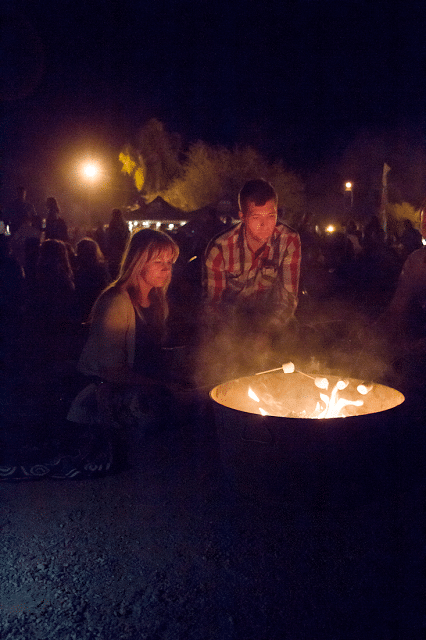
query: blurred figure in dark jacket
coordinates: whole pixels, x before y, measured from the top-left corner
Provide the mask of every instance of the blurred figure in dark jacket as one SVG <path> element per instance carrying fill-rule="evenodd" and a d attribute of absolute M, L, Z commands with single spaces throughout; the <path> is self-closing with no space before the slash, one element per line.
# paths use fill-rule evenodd
<path fill-rule="evenodd" d="M 23 310 L 23 296 L 24 276 L 22 268 L 14 256 L 11 255 L 9 247 L 9 236 L 0 233 L 0 363 L 2 367 L 12 368 L 19 363 L 14 361 L 18 351 Z"/>
<path fill-rule="evenodd" d="M 114 209 L 112 212 L 112 216 L 107 231 L 107 256 L 110 275 L 114 280 L 118 275 L 119 269 L 121 261 L 130 233 L 128 226 L 123 214 L 120 209 Z"/>
<path fill-rule="evenodd" d="M 75 281 L 76 301 L 79 317 L 83 323 L 87 320 L 92 307 L 99 295 L 111 281 L 111 279 L 106 261 L 97 242 L 91 238 L 87 237 L 79 241 L 76 248 L 76 266 L 74 276 Z"/>
<path fill-rule="evenodd" d="M 70 357 L 71 341 L 74 335 L 77 322 L 77 316 L 74 280 L 66 244 L 59 240 L 47 239 L 40 246 L 34 287 L 32 294 L 27 303 L 25 318 L 27 353 L 40 367 L 57 362 L 63 362 Z"/>
<path fill-rule="evenodd" d="M 21 186 L 17 188 L 17 197 L 10 205 L 5 213 L 5 223 L 9 226 L 10 234 L 13 236 L 27 215 L 30 219 L 37 214 L 36 213 L 33 205 L 26 200 L 27 190 Z"/>
<path fill-rule="evenodd" d="M 47 210 L 46 217 L 45 239 L 53 239 L 60 240 L 67 243 L 69 241 L 67 225 L 62 217 L 60 217 L 60 211 L 56 199 L 53 197 L 48 197 L 46 203 Z"/>
<path fill-rule="evenodd" d="M 422 247 L 422 237 L 420 231 L 417 230 L 409 219 L 405 219 L 403 225 L 404 223 L 404 230 L 402 234 L 400 239 L 400 243 L 402 246 L 402 258 L 404 262 L 412 252 L 417 250 Z"/>

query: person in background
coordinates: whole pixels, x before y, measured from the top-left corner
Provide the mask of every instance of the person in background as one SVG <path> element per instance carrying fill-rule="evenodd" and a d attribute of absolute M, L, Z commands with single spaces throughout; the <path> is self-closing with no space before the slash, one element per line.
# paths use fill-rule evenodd
<path fill-rule="evenodd" d="M 362 234 L 360 233 L 354 220 L 350 219 L 347 224 L 345 229 L 346 237 L 348 238 L 352 245 L 355 259 L 359 257 L 362 252 L 362 247 L 360 242 Z"/>
<path fill-rule="evenodd" d="M 76 323 L 75 287 L 73 275 L 66 244 L 60 240 L 49 239 L 43 241 L 40 246 L 36 270 L 35 281 L 27 299 L 24 322 L 25 326 L 27 353 L 31 360 L 39 366 L 43 364 L 46 368 L 54 364 L 63 362 L 70 357 L 71 343 Z"/>
<path fill-rule="evenodd" d="M 127 223 L 120 209 L 114 209 L 107 230 L 107 256 L 110 274 L 111 274 L 112 278 L 116 278 L 118 274 L 121 262 L 130 234 Z"/>
<path fill-rule="evenodd" d="M 26 200 L 27 192 L 25 187 L 21 186 L 17 188 L 17 196 L 8 209 L 5 214 L 5 224 L 9 226 L 10 234 L 13 236 L 27 216 L 31 219 L 36 216 L 36 214 L 34 206 Z"/>
<path fill-rule="evenodd" d="M 37 227 L 33 226 L 32 221 L 28 212 L 27 211 L 24 215 L 20 226 L 11 237 L 10 247 L 13 254 L 21 265 L 21 267 L 25 269 L 25 263 L 26 259 L 25 250 L 26 242 L 30 239 L 36 239 L 40 244 L 41 232 Z"/>
<path fill-rule="evenodd" d="M 3 371 L 6 368 L 12 370 L 19 366 L 18 358 L 19 346 L 23 316 L 24 290 L 24 274 L 22 268 L 17 260 L 10 252 L 10 237 L 0 233 L 0 365 Z"/>
<path fill-rule="evenodd" d="M 64 219 L 60 215 L 60 211 L 56 199 L 53 197 L 48 197 L 46 201 L 47 212 L 46 216 L 45 239 L 53 239 L 60 240 L 64 242 L 69 242 L 68 229 Z"/>
<path fill-rule="evenodd" d="M 90 312 L 94 303 L 100 294 L 110 283 L 111 279 L 106 261 L 98 244 L 94 239 L 87 237 L 80 240 L 76 246 L 75 265 L 74 274 L 76 297 L 76 303 L 78 307 L 78 313 L 82 322 L 87 321 Z"/>
<path fill-rule="evenodd" d="M 95 224 L 96 225 L 93 231 L 90 235 L 97 243 L 104 257 L 106 257 L 108 249 L 107 242 L 107 236 L 104 223 L 101 219 L 96 219 Z"/>
<path fill-rule="evenodd" d="M 135 428 L 140 435 L 148 428 L 171 426 L 177 419 L 171 385 L 163 358 L 162 346 L 166 333 L 166 322 L 168 315 L 167 290 L 171 280 L 172 268 L 179 254 L 178 245 L 164 232 L 143 228 L 133 234 L 124 254 L 117 279 L 103 291 L 95 303 L 91 314 L 89 335 L 80 357 L 78 367 L 84 378 L 84 388 L 77 396 L 71 406 L 68 417 L 71 422 L 117 428 Z"/>
<path fill-rule="evenodd" d="M 404 262 L 411 253 L 421 248 L 422 246 L 422 237 L 420 231 L 414 227 L 410 219 L 405 219 L 403 223 L 404 230 L 400 237 L 401 253 L 401 257 Z"/>
<path fill-rule="evenodd" d="M 392 325 L 397 337 L 408 337 L 425 340 L 426 336 L 426 246 L 420 248 L 410 253 L 405 261 L 398 279 L 396 289 L 385 314 L 386 319 L 391 319 L 388 325 Z"/>

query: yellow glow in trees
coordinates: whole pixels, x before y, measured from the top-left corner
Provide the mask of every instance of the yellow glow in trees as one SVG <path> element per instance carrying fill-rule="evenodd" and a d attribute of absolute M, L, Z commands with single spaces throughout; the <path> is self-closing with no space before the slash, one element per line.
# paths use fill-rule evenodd
<path fill-rule="evenodd" d="M 119 155 L 119 160 L 122 164 L 121 171 L 131 176 L 133 174 L 134 183 L 138 191 L 142 190 L 145 180 L 144 172 L 142 167 L 136 168 L 136 162 L 132 159 L 130 155 L 122 152 Z"/>
<path fill-rule="evenodd" d="M 135 185 L 138 191 L 141 191 L 143 187 L 145 180 L 143 169 L 140 167 L 135 171 L 134 175 L 134 179 Z"/>
<path fill-rule="evenodd" d="M 122 152 L 119 155 L 119 160 L 122 164 L 123 165 L 121 170 L 123 173 L 127 173 L 128 175 L 132 175 L 133 171 L 136 167 L 136 163 L 131 159 L 130 155 L 129 155 Z"/>

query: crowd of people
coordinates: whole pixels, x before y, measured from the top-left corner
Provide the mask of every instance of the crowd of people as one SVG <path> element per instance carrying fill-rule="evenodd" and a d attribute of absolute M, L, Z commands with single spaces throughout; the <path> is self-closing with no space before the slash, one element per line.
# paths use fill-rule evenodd
<path fill-rule="evenodd" d="M 383 318 L 383 327 L 394 328 L 413 339 L 422 339 L 425 326 L 426 284 L 426 253 L 420 234 L 408 220 L 400 237 L 389 239 L 374 215 L 362 231 L 352 220 L 341 233 L 319 234 L 307 216 L 296 231 L 278 219 L 278 197 L 272 185 L 260 179 L 247 182 L 239 193 L 239 222 L 225 226 L 217 224 L 212 238 L 212 224 L 200 231 L 196 242 L 182 233 L 174 238 L 162 231 L 143 228 L 131 234 L 121 210 L 113 209 L 107 229 L 101 224 L 74 239 L 54 197 L 48 197 L 43 217 L 38 215 L 21 187 L 14 202 L 3 213 L 3 230 L 10 233 L 0 234 L 0 283 L 3 369 L 9 376 L 42 375 L 62 377 L 71 370 L 72 383 L 67 398 L 67 420 L 72 423 L 112 429 L 163 428 L 176 421 L 183 411 L 175 409 L 189 380 L 174 376 L 164 360 L 164 347 L 175 329 L 175 335 L 195 349 L 208 343 L 211 352 L 229 364 L 236 346 L 223 341 L 224 331 L 246 345 L 249 354 L 270 354 L 289 334 L 312 300 L 349 299 L 377 320 Z M 197 256 L 190 255 L 192 246 L 197 246 Z M 194 260 L 202 267 L 193 271 Z"/>

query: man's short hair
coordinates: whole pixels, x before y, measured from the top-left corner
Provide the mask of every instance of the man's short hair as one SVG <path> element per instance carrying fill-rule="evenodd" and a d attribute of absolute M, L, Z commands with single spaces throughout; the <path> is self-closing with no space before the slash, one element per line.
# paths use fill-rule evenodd
<path fill-rule="evenodd" d="M 256 206 L 262 206 L 271 199 L 277 202 L 278 199 L 277 194 L 273 186 L 268 182 L 262 179 L 254 179 L 245 183 L 238 196 L 238 201 L 239 209 L 245 216 L 247 209 L 248 203 L 251 202 Z"/>

